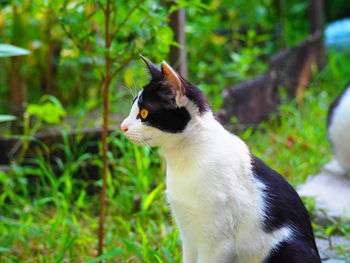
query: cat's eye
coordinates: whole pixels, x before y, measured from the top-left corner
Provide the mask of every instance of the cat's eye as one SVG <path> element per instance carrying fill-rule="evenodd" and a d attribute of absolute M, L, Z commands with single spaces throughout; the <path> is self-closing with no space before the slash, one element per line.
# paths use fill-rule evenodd
<path fill-rule="evenodd" d="M 149 112 L 147 111 L 149 110 L 143 109 L 142 109 L 140 113 L 140 114 L 142 118 L 143 119 L 147 118 Z"/>

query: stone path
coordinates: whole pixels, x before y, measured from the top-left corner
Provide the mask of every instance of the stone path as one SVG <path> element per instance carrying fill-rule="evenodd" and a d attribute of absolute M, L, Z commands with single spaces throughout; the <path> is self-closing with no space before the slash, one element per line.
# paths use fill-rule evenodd
<path fill-rule="evenodd" d="M 342 218 L 350 218 L 350 179 L 344 176 L 345 173 L 336 161 L 332 161 L 331 163 L 327 164 L 319 174 L 310 176 L 306 182 L 298 188 L 299 195 L 306 197 L 314 197 L 316 207 L 325 212 L 315 215 L 319 217 L 328 217 L 331 221 L 338 220 Z"/>
<path fill-rule="evenodd" d="M 306 197 L 313 197 L 314 199 L 317 210 L 315 215 L 317 224 L 324 225 L 334 222 L 340 222 L 345 219 L 350 220 L 350 178 L 344 177 L 345 173 L 336 161 L 332 161 L 326 165 L 320 173 L 314 176 L 310 176 L 306 182 L 298 188 L 299 195 Z M 331 236 L 325 239 L 318 238 L 316 241 L 323 263 L 350 263 L 350 239 L 339 236 Z M 341 249 L 345 250 L 342 254 Z"/>
<path fill-rule="evenodd" d="M 323 263 L 350 263 L 350 259 L 346 259 L 344 255 L 339 254 L 339 252 L 337 248 L 340 246 L 348 252 L 348 255 L 350 255 L 350 240 L 347 239 L 343 237 L 337 236 L 332 236 L 328 239 L 316 239 L 316 241 L 321 257 Z"/>

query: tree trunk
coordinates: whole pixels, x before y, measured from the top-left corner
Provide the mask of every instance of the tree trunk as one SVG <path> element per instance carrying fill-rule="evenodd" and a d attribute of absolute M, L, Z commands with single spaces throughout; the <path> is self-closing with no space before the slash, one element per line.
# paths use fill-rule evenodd
<path fill-rule="evenodd" d="M 185 48 L 186 44 L 185 29 L 184 31 L 185 23 L 185 8 L 180 9 L 173 12 L 169 15 L 169 20 L 170 18 L 169 24 L 172 29 L 174 33 L 174 41 L 181 45 L 181 47 L 171 46 L 169 58 L 170 59 L 170 63 L 184 78 L 188 79 L 188 70 L 187 53 Z"/>
<path fill-rule="evenodd" d="M 27 91 L 25 83 L 23 82 L 22 73 L 22 69 L 23 57 L 13 57 L 9 59 L 11 61 L 8 74 L 9 95 L 10 99 L 10 110 L 12 114 L 16 116 L 21 120 L 23 116 L 25 110 L 27 98 Z M 19 127 L 18 122 L 13 122 L 12 131 L 16 133 L 20 133 L 21 132 Z"/>
<path fill-rule="evenodd" d="M 323 30 L 324 20 L 324 16 L 323 1 L 321 0 L 309 0 L 309 16 L 309 20 L 310 34 L 314 34 L 315 33 L 319 30 Z"/>

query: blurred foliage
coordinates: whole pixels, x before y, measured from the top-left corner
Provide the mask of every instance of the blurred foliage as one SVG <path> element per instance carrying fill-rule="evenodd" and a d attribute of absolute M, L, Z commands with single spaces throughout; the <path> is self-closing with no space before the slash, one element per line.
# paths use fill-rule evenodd
<path fill-rule="evenodd" d="M 86 104 L 86 100 L 99 100 L 100 90 L 100 82 L 103 71 L 102 63 L 105 54 L 104 43 L 104 36 L 105 32 L 103 10 L 101 3 L 97 1 L 82 0 L 52 1 L 39 1 L 19 0 L 2 2 L 3 7 L 0 11 L 0 43 L 12 43 L 32 51 L 32 55 L 22 61 L 22 77 L 29 91 L 29 102 L 34 101 L 43 94 L 53 94 L 66 105 L 77 107 Z M 152 54 L 151 58 L 159 60 L 167 55 L 172 39 L 172 32 L 166 23 L 167 15 L 167 8 L 157 4 L 157 1 L 149 0 L 145 1 L 114 1 L 112 23 L 114 27 L 111 31 L 114 38 L 110 50 L 113 66 L 118 72 L 130 65 L 140 52 L 144 51 L 145 55 Z M 4 97 L 9 88 L 5 76 L 11 74 L 10 61 L 5 59 L 1 66 L 5 71 L 1 72 L 0 91 Z M 112 91 L 116 93 L 125 88 L 118 84 L 123 80 L 123 74 L 120 74 L 113 86 L 118 87 Z M 5 100 L 1 102 L 0 111 L 8 111 L 8 105 Z"/>
<path fill-rule="evenodd" d="M 35 116 L 40 120 L 49 124 L 57 124 L 60 122 L 61 118 L 65 116 L 66 112 L 59 101 L 54 97 L 46 95 L 42 97 L 39 104 L 28 104 L 26 111 L 29 116 Z"/>
<path fill-rule="evenodd" d="M 117 71 L 116 78 L 112 85 L 112 112 L 126 113 L 126 97 L 131 98 L 130 93 L 135 93 L 134 87 L 141 87 L 145 82 L 146 77 L 144 66 L 138 61 L 137 56 L 140 52 L 157 63 L 166 58 L 170 45 L 175 44 L 172 40 L 173 33 L 167 25 L 169 11 L 182 7 L 187 7 L 187 20 L 186 27 L 190 74 L 190 80 L 202 88 L 210 98 L 216 110 L 220 107 L 221 99 L 217 95 L 226 87 L 248 78 L 254 77 L 266 69 L 268 58 L 282 48 L 293 45 L 303 40 L 308 35 L 307 14 L 308 1 L 304 0 L 262 0 L 258 1 L 196 0 L 179 1 L 169 9 L 169 3 L 154 0 L 125 1 L 113 1 L 114 14 L 112 18 L 114 24 L 112 36 L 116 36 L 110 49 L 114 67 Z M 104 42 L 103 9 L 100 1 L 83 0 L 41 1 L 21 0 L 1 1 L 0 18 L 0 43 L 10 43 L 30 50 L 33 55 L 21 60 L 21 68 L 16 70 L 28 90 L 28 102 L 35 102 L 44 94 L 51 94 L 57 97 L 65 106 L 70 108 L 69 112 L 82 114 L 100 105 L 101 79 L 103 72 Z M 0 74 L 0 96 L 6 97 L 9 89 L 9 83 L 5 77 L 11 75 L 10 60 L 2 60 Z M 9 100 L 1 100 L 0 105 L 0 113 L 7 113 L 9 109 Z"/>
<path fill-rule="evenodd" d="M 350 5 L 349 5 L 347 0 L 325 0 L 324 2 L 325 6 L 326 20 L 327 22 L 331 22 L 338 19 L 350 17 Z"/>
<path fill-rule="evenodd" d="M 4 44 L 0 44 L 0 57 L 8 57 L 15 56 L 26 55 L 30 54 L 30 52 L 26 50 L 12 45 Z"/>
<path fill-rule="evenodd" d="M 34 53 L 23 64 L 23 77 L 29 91 L 29 102 L 36 101 L 43 94 L 49 93 L 55 95 L 65 105 L 71 108 L 72 113 L 82 114 L 99 106 L 101 90 L 99 68 L 101 68 L 104 51 L 102 37 L 104 32 L 102 14 L 98 2 L 85 0 L 49 1 L 41 1 L 18 0 L 16 1 L 3 1 L 3 8 L 0 12 L 0 42 L 14 43 L 30 49 Z M 302 0 L 287 1 L 283 0 L 238 1 L 214 0 L 198 1 L 179 1 L 177 8 L 184 6 L 187 8 L 187 21 L 186 28 L 189 58 L 190 79 L 205 91 L 210 98 L 215 110 L 221 106 L 221 97 L 216 95 L 226 87 L 248 78 L 255 77 L 267 68 L 268 58 L 282 48 L 297 44 L 308 35 L 307 13 L 308 1 Z M 128 68 L 117 75 L 112 92 L 112 111 L 125 114 L 130 93 L 137 93 L 133 88 L 142 86 L 146 77 L 143 67 L 136 59 L 137 49 L 143 50 L 143 54 L 158 63 L 165 58 L 172 43 L 172 32 L 166 24 L 169 10 L 166 4 L 160 5 L 158 1 L 120 1 L 115 3 L 118 13 L 115 17 L 117 26 L 114 30 L 116 37 L 111 49 L 115 67 Z M 0 95 L 5 97 L 8 90 L 8 84 L 5 80 L 5 74 L 0 72 Z M 0 101 L 0 114 L 8 111 L 8 100 Z M 135 59 L 124 65 L 131 54 Z M 338 1 L 338 7 L 343 5 Z"/>
<path fill-rule="evenodd" d="M 108 154 L 110 169 L 108 176 L 108 206 L 106 228 L 106 252 L 96 260 L 99 189 L 101 185 L 98 175 L 102 164 L 100 154 L 88 152 L 91 147 L 101 151 L 101 142 L 83 140 L 80 129 L 87 127 L 95 127 L 100 124 L 101 80 L 104 74 L 103 63 L 105 53 L 102 0 L 47 0 L 43 1 L 23 0 L 0 0 L 0 43 L 12 44 L 31 51 L 31 56 L 0 59 L 0 115 L 0 122 L 7 135 L 22 139 L 22 148 L 17 157 L 10 155 L 11 162 L 8 167 L 0 168 L 0 262 L 96 262 L 103 259 L 113 262 L 180 262 L 181 253 L 178 231 L 171 219 L 169 208 L 166 203 L 164 179 L 165 166 L 159 150 L 133 145 L 117 131 L 110 134 L 108 138 L 111 148 Z M 157 64 L 167 57 L 171 45 L 178 45 L 172 41 L 173 34 L 167 24 L 169 11 L 186 6 L 187 15 L 186 32 L 190 71 L 189 80 L 204 90 L 216 111 L 221 105 L 220 92 L 226 87 L 256 76 L 266 70 L 269 57 L 285 47 L 293 46 L 308 36 L 308 0 L 202 0 L 180 0 L 170 8 L 167 1 L 145 0 L 113 1 L 114 40 L 109 51 L 113 60 L 113 69 L 118 73 L 112 83 L 111 98 L 111 123 L 117 123 L 129 111 L 131 99 L 148 79 L 144 65 L 137 58 L 139 51 Z M 239 135 L 249 143 L 253 152 L 284 175 L 296 186 L 330 159 L 329 148 L 326 138 L 325 119 L 328 106 L 348 80 L 349 54 L 331 54 L 326 69 L 317 76 L 310 89 L 306 91 L 298 101 L 283 100 L 278 113 L 254 130 L 250 129 Z M 16 76 L 28 90 L 28 102 L 22 122 L 23 134 L 15 136 L 9 132 L 9 122 L 16 118 L 9 114 L 11 102 L 7 99 L 10 87 L 9 76 Z M 37 132 L 48 130 L 48 126 L 61 134 L 63 139 L 49 146 L 34 137 Z M 340 224 L 326 229 L 315 225 L 319 236 L 337 230 L 350 237 L 350 227 Z M 339 16 L 343 1 L 332 1 L 334 16 Z M 70 137 L 71 128 L 76 128 L 77 136 Z M 37 146 L 30 148 L 30 142 L 35 139 Z M 14 60 L 21 67 L 12 67 Z M 313 211 L 312 201 L 306 202 Z"/>
<path fill-rule="evenodd" d="M 67 130 L 62 130 L 63 142 L 48 147 L 42 144 L 35 149 L 36 155 L 24 164 L 20 165 L 13 163 L 9 172 L 0 172 L 0 243 L 1 261 L 7 262 L 97 262 L 95 248 L 97 244 L 95 233 L 98 226 L 97 211 L 99 197 L 96 192 L 102 182 L 93 178 L 87 169 L 88 165 L 101 167 L 101 160 L 98 155 L 86 153 L 86 149 L 93 144 L 100 147 L 100 142 L 86 142 L 81 145 L 81 137 L 69 138 Z M 172 221 L 166 200 L 164 180 L 165 166 L 161 152 L 151 148 L 135 146 L 118 131 L 108 136 L 111 147 L 109 158 L 111 171 L 108 175 L 108 205 L 106 231 L 106 252 L 101 256 L 109 262 L 175 263 L 181 260 L 181 252 L 178 230 Z M 253 152 L 290 180 L 295 186 L 305 180 L 308 175 L 317 172 L 330 158 L 330 147 L 326 139 L 326 117 L 328 106 L 344 87 L 349 66 L 350 53 L 340 54 L 332 53 L 329 57 L 329 63 L 323 72 L 318 74 L 310 89 L 306 90 L 300 102 L 287 100 L 281 105 L 277 114 L 254 130 L 250 129 L 240 135 L 248 144 Z M 347 222 L 325 227 L 314 225 L 318 237 L 326 238 L 329 233 L 337 232 L 350 238 L 349 224 Z M 57 149 L 63 150 L 63 155 L 51 160 L 47 154 Z M 344 247 L 339 247 L 340 254 L 349 257 L 349 251 Z M 311 199 L 306 202 L 311 212 L 315 210 Z"/>
<path fill-rule="evenodd" d="M 264 0 L 256 1 L 252 0 L 242 1 L 213 0 L 205 2 L 208 8 L 202 10 L 194 9 L 188 9 L 186 32 L 187 32 L 190 74 L 191 78 L 207 93 L 213 105 L 214 110 L 218 110 L 221 104 L 221 97 L 216 95 L 228 86 L 233 85 L 243 80 L 255 77 L 267 69 L 269 57 L 287 46 L 295 45 L 307 37 L 308 33 L 307 11 L 308 1 L 294 0 L 290 1 L 280 0 Z"/>

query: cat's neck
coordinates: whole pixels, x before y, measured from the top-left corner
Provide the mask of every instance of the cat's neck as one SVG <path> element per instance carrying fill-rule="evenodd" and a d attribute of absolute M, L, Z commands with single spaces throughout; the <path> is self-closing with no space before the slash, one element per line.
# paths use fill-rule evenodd
<path fill-rule="evenodd" d="M 181 134 L 173 136 L 171 140 L 167 145 L 163 145 L 162 149 L 168 162 L 172 159 L 178 159 L 180 155 L 184 159 L 188 158 L 193 160 L 194 154 L 199 151 L 205 151 L 219 141 L 222 136 L 230 136 L 229 134 L 223 127 L 215 118 L 211 112 L 207 112 L 201 116 L 197 116 L 192 118 L 185 131 Z"/>
<path fill-rule="evenodd" d="M 212 114 L 208 114 L 197 119 L 186 128 L 186 136 L 179 136 L 179 140 L 170 147 L 162 147 L 164 156 L 167 164 L 167 177 L 186 175 L 194 171 L 198 172 L 205 173 L 207 169 L 211 167 L 210 163 L 222 163 L 223 160 L 227 160 L 226 164 L 229 163 L 229 166 L 239 174 L 244 175 L 250 175 L 251 158 L 248 146 L 238 137 L 228 132 L 221 124 L 217 122 Z M 216 172 L 220 172 L 219 168 Z"/>

